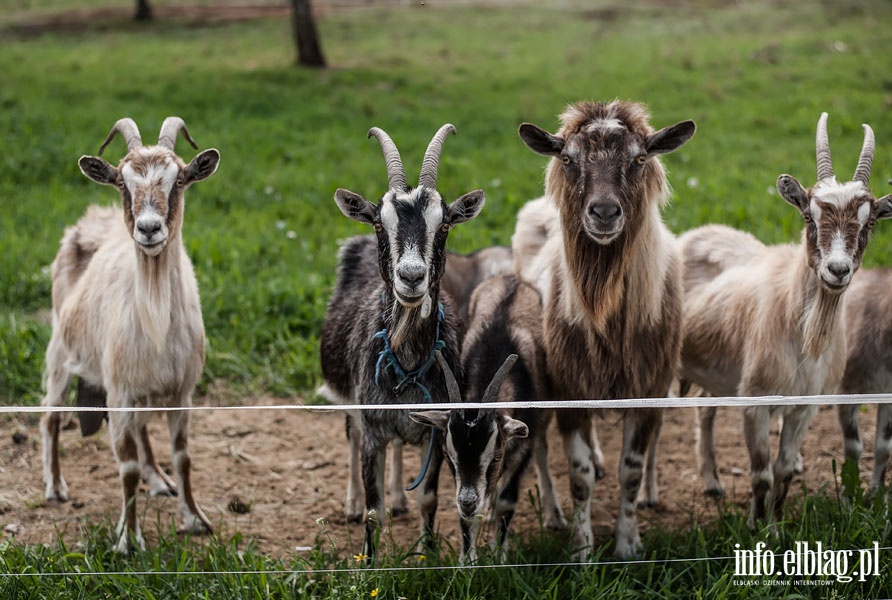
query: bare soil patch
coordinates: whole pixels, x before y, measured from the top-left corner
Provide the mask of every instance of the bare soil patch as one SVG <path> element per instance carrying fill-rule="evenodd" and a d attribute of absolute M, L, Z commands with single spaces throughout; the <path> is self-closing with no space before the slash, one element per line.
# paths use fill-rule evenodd
<path fill-rule="evenodd" d="M 325 545 L 333 544 L 345 557 L 361 551 L 362 525 L 347 525 L 343 513 L 347 460 L 343 414 L 274 408 L 265 410 L 212 410 L 193 413 L 190 442 L 196 498 L 222 537 L 237 533 L 254 540 L 260 552 L 280 557 L 293 554 L 299 547 L 313 546 L 324 527 L 316 520 L 325 520 Z M 62 432 L 62 468 L 70 489 L 70 501 L 59 505 L 44 502 L 38 428 L 6 421 L 0 428 L 0 529 L 27 544 L 57 544 L 59 535 L 74 548 L 85 526 L 116 522 L 120 513 L 120 486 L 105 427 L 95 436 L 84 439 L 76 427 Z M 669 529 L 688 527 L 694 522 L 705 523 L 716 517 L 719 506 L 701 493 L 695 453 L 693 409 L 669 409 L 666 414 L 659 450 L 660 506 L 638 511 L 643 528 L 658 524 Z M 822 407 L 813 423 L 803 449 L 805 472 L 794 480 L 787 510 L 798 505 L 803 481 L 810 493 L 834 490 L 831 461 L 842 462 L 842 441 L 834 407 Z M 727 494 L 725 501 L 747 510 L 749 499 L 748 461 L 742 436 L 740 410 L 720 409 L 717 421 L 717 455 Z M 618 508 L 617 462 L 623 433 L 615 415 L 609 415 L 597 424 L 608 466 L 605 479 L 597 483 L 591 504 L 596 542 L 610 541 Z M 160 531 L 169 532 L 176 516 L 176 498 L 149 498 L 144 488 L 138 497 L 142 527 L 149 545 L 153 545 Z M 445 467 L 441 474 L 438 529 L 456 549 L 460 546 L 452 477 Z M 566 464 L 557 432 L 549 432 L 551 466 L 565 515 L 571 510 Z M 538 516 L 528 500 L 530 491 L 535 492 L 535 474 L 528 473 L 513 530 L 538 532 Z M 392 521 L 392 537 L 406 547 L 418 538 L 419 526 L 415 499 L 410 499 L 410 513 Z M 862 481 L 868 481 L 872 460 L 875 410 L 861 414 L 866 449 L 862 464 Z M 157 420 L 150 426 L 161 467 L 170 468 L 167 427 Z M 406 451 L 407 485 L 418 471 L 420 450 L 415 448 Z M 253 404 L 278 404 L 266 398 Z"/>

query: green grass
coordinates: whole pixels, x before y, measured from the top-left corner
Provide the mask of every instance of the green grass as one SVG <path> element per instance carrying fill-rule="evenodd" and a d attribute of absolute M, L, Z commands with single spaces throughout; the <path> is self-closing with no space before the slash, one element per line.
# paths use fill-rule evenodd
<path fill-rule="evenodd" d="M 892 78 L 883 21 L 892 11 L 884 2 L 865 2 L 855 5 L 705 7 L 661 9 L 642 4 L 613 10 L 456 8 L 347 11 L 321 20 L 321 32 L 332 68 L 323 72 L 294 69 L 289 24 L 274 19 L 206 29 L 158 23 L 139 30 L 44 36 L 0 42 L 0 66 L 6 85 L 0 86 L 0 197 L 2 201 L 0 283 L 0 344 L 3 372 L 14 374 L 0 382 L 0 400 L 33 403 L 40 396 L 41 346 L 48 334 L 45 320 L 34 322 L 34 314 L 49 307 L 48 269 L 64 227 L 78 219 L 89 202 L 116 203 L 115 190 L 95 185 L 77 172 L 76 157 L 95 152 L 114 120 L 134 116 L 148 141 L 169 113 L 183 116 L 200 145 L 220 148 L 223 160 L 216 176 L 188 191 L 185 241 L 198 275 L 209 344 L 204 384 L 221 378 L 242 390 L 286 395 L 307 392 L 319 384 L 318 335 L 334 274 L 337 240 L 366 230 L 342 217 L 331 199 L 334 189 L 343 186 L 377 199 L 385 183 L 380 151 L 364 137 L 369 125 L 385 127 L 400 145 L 409 172 L 415 171 L 429 137 L 444 121 L 456 124 L 459 135 L 447 142 L 438 184 L 448 199 L 480 186 L 489 200 L 481 218 L 454 231 L 449 246 L 460 251 L 509 241 L 517 208 L 541 192 L 544 160 L 523 147 L 515 130 L 525 119 L 553 129 L 564 104 L 577 99 L 633 98 L 649 104 L 656 126 L 694 117 L 700 129 L 690 144 L 665 159 L 677 194 L 665 217 L 675 232 L 712 221 L 749 229 L 768 243 L 798 239 L 799 216 L 770 191 L 779 172 L 790 172 L 808 185 L 814 178 L 813 130 L 820 111 L 829 110 L 833 152 L 840 173 L 853 171 L 861 141 L 860 122 L 871 122 L 879 136 L 873 188 L 880 194 L 892 169 L 888 139 Z M 867 264 L 889 264 L 892 237 L 881 222 L 867 255 Z M 108 151 L 113 161 L 123 150 L 119 142 Z"/>
<path fill-rule="evenodd" d="M 378 198 L 386 182 L 380 150 L 364 136 L 370 125 L 383 126 L 399 144 L 408 172 L 416 174 L 425 144 L 443 122 L 455 123 L 459 135 L 445 142 L 439 189 L 448 200 L 479 186 L 488 193 L 483 215 L 451 234 L 449 248 L 464 251 L 510 240 L 516 212 L 525 201 L 541 194 L 545 160 L 526 149 L 515 134 L 520 121 L 531 121 L 554 131 L 562 106 L 577 99 L 633 98 L 649 104 L 656 127 L 695 118 L 699 133 L 682 150 L 665 158 L 676 195 L 664 218 L 676 233 L 712 221 L 743 228 L 769 243 L 798 240 L 799 216 L 772 191 L 777 175 L 787 171 L 809 186 L 814 180 L 814 127 L 821 110 L 830 112 L 830 137 L 838 174 L 851 174 L 861 145 L 861 122 L 871 123 L 878 135 L 872 190 L 882 196 L 892 169 L 892 59 L 888 51 L 889 2 L 722 3 L 699 0 L 686 3 L 546 4 L 521 9 L 442 6 L 346 11 L 326 16 L 319 23 L 330 70 L 296 70 L 287 20 L 264 20 L 200 29 L 179 22 L 22 38 L 0 28 L 0 404 L 37 404 L 51 299 L 48 271 L 64 227 L 76 221 L 90 203 L 115 203 L 116 191 L 90 183 L 75 167 L 80 154 L 94 154 L 117 117 L 132 116 L 150 141 L 166 115 L 181 115 L 201 147 L 217 147 L 223 156 L 218 174 L 188 191 L 185 242 L 198 276 L 208 340 L 208 359 L 201 389 L 216 381 L 241 393 L 306 394 L 320 383 L 318 338 L 334 276 L 337 241 L 366 230 L 341 216 L 331 197 L 337 186 Z M 0 580 L 5 597 L 106 597 L 123 593 L 139 597 L 288 597 L 304 589 L 320 597 L 366 597 L 377 586 L 381 597 L 426 597 L 432 589 L 444 597 L 514 597 L 689 596 L 835 593 L 868 597 L 891 593 L 890 576 L 819 590 L 742 589 L 731 586 L 728 563 L 706 561 L 587 569 L 567 567 L 347 575 L 244 575 L 67 577 Z M 6 545 L 0 553 L 6 572 L 89 570 L 234 570 L 348 566 L 349 560 L 317 549 L 310 558 L 279 562 L 258 555 L 236 537 L 196 547 L 171 535 L 152 551 L 125 561 L 108 553 L 107 528 L 91 533 L 79 550 Z M 798 540 L 821 540 L 829 548 L 849 548 L 891 541 L 882 507 L 844 509 L 832 495 L 807 498 L 799 518 L 781 528 L 779 546 Z M 645 542 L 654 558 L 728 557 L 735 542 L 748 549 L 768 534 L 751 534 L 733 510 L 712 524 L 685 523 L 676 531 L 650 531 Z M 892 264 L 892 230 L 879 222 L 867 253 L 866 266 Z M 536 536 L 518 546 L 518 560 L 552 562 L 566 554 Z M 79 0 L 15 0 L 13 16 L 90 5 Z M 122 154 L 120 140 L 106 152 L 111 161 Z M 178 148 L 188 161 L 193 152 L 183 143 Z M 448 548 L 441 560 L 455 560 Z"/>
<path fill-rule="evenodd" d="M 125 558 L 110 552 L 111 524 L 86 528 L 78 548 L 33 546 L 27 547 L 8 541 L 0 544 L 0 573 L 21 575 L 0 577 L 0 594 L 5 598 L 88 598 L 124 596 L 136 598 L 287 598 L 299 596 L 330 599 L 357 598 L 515 598 L 519 599 L 612 598 L 769 598 L 875 598 L 887 595 L 892 586 L 892 570 L 882 550 L 880 574 L 845 583 L 830 577 L 801 578 L 830 581 L 829 586 L 808 586 L 793 577 L 781 577 L 790 584 L 781 587 L 761 585 L 742 587 L 734 581 L 765 582 L 769 577 L 734 577 L 734 545 L 753 550 L 760 541 L 779 556 L 803 542 L 836 550 L 871 548 L 875 540 L 889 540 L 888 507 L 881 501 L 856 503 L 848 508 L 830 489 L 824 495 L 806 496 L 798 514 L 793 513 L 776 538 L 769 530 L 750 531 L 737 507 L 725 507 L 717 520 L 704 524 L 694 514 L 682 531 L 651 530 L 643 537 L 649 553 L 634 565 L 611 559 L 609 543 L 595 550 L 590 559 L 595 565 L 573 565 L 565 538 L 541 531 L 528 532 L 514 539 L 506 563 L 498 563 L 484 553 L 477 570 L 456 565 L 454 548 L 436 547 L 425 555 L 389 539 L 392 549 L 380 556 L 374 568 L 360 568 L 356 558 L 331 552 L 323 524 L 311 551 L 278 560 L 262 555 L 238 533 L 201 541 L 178 538 L 169 525 L 159 524 L 162 535 L 152 550 Z M 862 568 L 852 558 L 845 575 Z"/>

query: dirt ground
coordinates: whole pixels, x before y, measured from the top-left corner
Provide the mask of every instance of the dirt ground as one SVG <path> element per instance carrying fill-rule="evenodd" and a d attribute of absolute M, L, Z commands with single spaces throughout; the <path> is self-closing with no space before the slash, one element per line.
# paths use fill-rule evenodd
<path fill-rule="evenodd" d="M 333 543 L 342 554 L 358 554 L 362 540 L 362 525 L 347 525 L 343 514 L 347 461 L 343 414 L 274 408 L 265 410 L 212 410 L 193 413 L 190 441 L 196 497 L 220 535 L 226 537 L 238 532 L 254 541 L 261 552 L 281 558 L 311 546 L 324 529 L 316 520 L 325 519 L 325 544 Z M 105 427 L 91 438 L 82 438 L 76 425 L 62 432 L 62 468 L 70 490 L 70 501 L 60 504 L 44 502 L 38 427 L 7 421 L 0 426 L 0 523 L 3 537 L 13 535 L 21 542 L 56 544 L 58 531 L 72 548 L 83 526 L 118 521 L 121 491 Z M 717 515 L 717 504 L 702 494 L 694 452 L 694 409 L 671 409 L 667 410 L 659 448 L 660 506 L 638 511 L 643 528 L 655 523 L 671 528 L 685 527 L 693 520 L 706 523 Z M 805 473 L 795 479 L 788 504 L 800 498 L 802 479 L 811 493 L 832 481 L 831 460 L 842 461 L 842 440 L 834 408 L 822 407 L 812 425 L 803 448 Z M 720 409 L 717 421 L 717 455 L 728 501 L 747 509 L 749 495 L 748 468 L 739 409 Z M 618 508 L 617 462 L 622 432 L 614 414 L 597 423 L 607 463 L 607 476 L 597 484 L 591 503 L 596 542 L 610 541 Z M 142 487 L 138 499 L 143 531 L 150 545 L 178 519 L 174 498 L 150 498 Z M 441 476 L 438 523 L 439 533 L 459 548 L 459 533 L 452 476 L 444 466 Z M 571 509 L 566 465 L 557 432 L 549 431 L 550 457 L 555 483 L 566 516 Z M 410 513 L 392 521 L 393 537 L 408 546 L 418 537 L 419 525 L 414 498 L 410 498 Z M 875 409 L 861 414 L 865 451 L 862 461 L 862 480 L 867 482 L 872 462 Z M 163 468 L 170 469 L 167 428 L 159 419 L 150 426 L 157 458 Z M 538 520 L 525 489 L 522 494 L 513 530 L 536 531 Z M 420 449 L 413 448 L 406 451 L 406 484 L 418 473 Z M 536 487 L 533 471 L 524 479 L 527 490 Z M 252 405 L 284 404 L 268 398 Z M 239 503 L 251 509 L 239 515 Z M 777 441 L 775 422 L 772 440 Z"/>

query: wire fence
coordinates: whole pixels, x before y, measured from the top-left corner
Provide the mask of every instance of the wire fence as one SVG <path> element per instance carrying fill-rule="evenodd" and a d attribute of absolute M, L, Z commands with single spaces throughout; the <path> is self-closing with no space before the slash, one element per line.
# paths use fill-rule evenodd
<path fill-rule="evenodd" d="M 755 405 L 774 406 L 861 404 L 884 404 L 892 402 L 892 394 L 834 394 L 806 396 L 714 397 L 710 396 L 591 400 L 560 400 L 488 403 L 468 402 L 458 406 L 449 403 L 399 404 L 326 404 L 224 405 L 218 406 L 202 405 L 183 407 L 86 407 L 62 406 L 0 406 L 0 414 L 28 414 L 52 412 L 145 412 L 159 413 L 177 411 L 201 412 L 206 411 L 296 410 L 316 412 L 383 410 L 410 410 L 414 411 L 468 409 L 585 409 L 616 410 L 644 408 L 742 407 Z M 592 567 L 730 561 L 737 560 L 736 556 L 712 556 L 707 557 L 564 562 L 558 563 L 509 563 L 390 567 L 360 567 L 354 568 L 185 571 L 77 571 L 0 573 L 0 580 L 8 578 L 53 577 L 142 576 L 187 577 L 219 575 L 270 575 L 337 574 L 409 571 L 453 571 L 471 569 L 504 569 L 558 567 Z M 878 548 L 847 550 L 853 553 L 892 550 L 892 545 Z"/>

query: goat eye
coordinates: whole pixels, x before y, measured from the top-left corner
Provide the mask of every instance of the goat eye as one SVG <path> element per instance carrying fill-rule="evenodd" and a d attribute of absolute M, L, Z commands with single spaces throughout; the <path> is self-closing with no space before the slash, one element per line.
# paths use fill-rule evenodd
<path fill-rule="evenodd" d="M 449 223 L 443 223 L 440 228 L 443 233 L 447 233 L 450 230 L 451 226 Z"/>
<path fill-rule="evenodd" d="M 645 154 L 641 154 L 636 157 L 635 161 L 638 165 L 642 166 L 646 163 L 647 159 L 647 157 Z"/>
<path fill-rule="evenodd" d="M 375 231 L 379 233 L 383 231 L 383 226 L 379 223 L 375 222 L 377 223 L 373 223 L 373 228 L 374 226 Z"/>
<path fill-rule="evenodd" d="M 178 177 L 176 180 L 176 186 L 178 187 L 182 187 L 185 185 L 185 181 L 183 177 Z"/>
<path fill-rule="evenodd" d="M 571 161 L 570 157 L 566 155 L 562 155 L 561 160 L 563 164 L 563 165 L 568 166 L 570 165 L 572 161 Z"/>
<path fill-rule="evenodd" d="M 119 179 L 116 183 L 116 184 L 118 188 L 123 190 L 125 188 L 125 184 L 123 180 L 124 179 Z"/>

